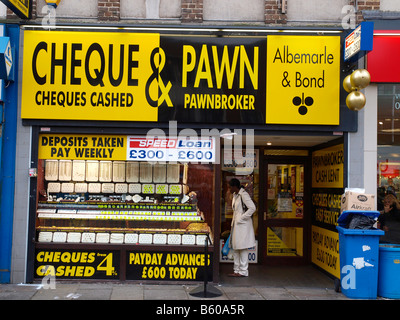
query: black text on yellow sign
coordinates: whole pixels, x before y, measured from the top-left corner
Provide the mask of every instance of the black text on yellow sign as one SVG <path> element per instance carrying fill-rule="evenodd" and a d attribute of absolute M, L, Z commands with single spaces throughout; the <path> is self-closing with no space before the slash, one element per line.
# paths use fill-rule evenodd
<path fill-rule="evenodd" d="M 51 250 L 44 249 L 42 250 L 37 250 L 35 256 L 35 277 L 55 276 L 56 278 L 77 279 L 119 279 L 119 252 L 115 251 L 97 251 Z"/>
<path fill-rule="evenodd" d="M 153 84 L 148 81 L 151 77 L 159 81 L 158 68 L 150 58 L 157 59 L 152 53 L 158 51 L 160 34 L 140 34 L 126 33 L 122 34 L 89 32 L 63 32 L 55 31 L 51 34 L 43 31 L 24 31 L 24 53 L 22 103 L 22 118 L 45 119 L 106 120 L 117 120 L 157 121 L 157 110 L 149 102 L 150 98 L 157 96 L 160 81 Z"/>
<path fill-rule="evenodd" d="M 51 159 L 96 160 L 126 160 L 126 150 L 127 136 L 87 135 L 54 134 L 53 134 L 41 134 L 39 137 L 39 159 Z"/>
<path fill-rule="evenodd" d="M 259 47 L 255 46 L 252 53 L 253 59 L 250 59 L 245 47 L 242 45 L 233 46 L 229 48 L 227 45 L 223 46 L 222 54 L 219 53 L 216 45 L 211 46 L 203 44 L 200 51 L 190 45 L 183 45 L 182 78 L 182 88 L 192 87 L 198 89 L 201 83 L 208 89 L 215 89 L 220 90 L 224 85 L 230 90 L 233 88 L 234 80 L 238 79 L 235 84 L 235 88 L 241 90 L 245 89 L 245 77 L 249 77 L 251 90 L 258 90 L 259 62 Z M 206 94 L 202 93 L 192 94 L 188 93 L 184 95 L 184 109 L 195 109 L 222 110 L 226 109 L 233 110 L 255 110 L 255 96 L 246 94 Z M 192 76 L 193 81 L 188 84 L 188 76 Z M 230 50 L 232 55 L 228 55 Z"/>
<path fill-rule="evenodd" d="M 340 272 L 339 249 L 339 236 L 337 232 L 330 231 L 316 226 L 312 226 L 312 262 L 326 271 L 338 278 L 340 278 Z"/>
<path fill-rule="evenodd" d="M 312 188 L 343 188 L 344 166 L 344 147 L 342 143 L 338 145 L 315 151 L 312 154 Z"/>
<path fill-rule="evenodd" d="M 51 35 L 41 31 L 24 31 L 24 56 L 21 117 L 31 119 L 101 120 L 106 121 L 158 121 L 181 120 L 198 122 L 200 118 L 204 121 L 236 121 L 239 112 L 249 114 L 247 121 L 264 124 L 265 104 L 265 49 L 266 39 L 243 38 L 239 40 L 231 38 L 222 38 L 217 41 L 209 37 L 167 36 L 159 34 L 80 32 L 55 31 Z M 211 120 L 208 111 L 215 113 Z"/>
<path fill-rule="evenodd" d="M 208 254 L 206 259 L 204 253 L 184 253 L 150 252 L 129 252 L 127 259 L 127 279 L 134 280 L 157 280 L 162 281 L 175 280 L 198 281 L 204 280 L 204 269 L 206 267 L 209 280 L 212 276 L 212 268 L 211 264 L 212 258 L 212 254 Z"/>
<path fill-rule="evenodd" d="M 340 37 L 334 36 L 268 36 L 267 59 L 268 70 L 267 75 L 267 100 L 266 123 L 307 124 L 334 125 L 339 124 L 339 109 L 340 103 L 339 99 L 340 51 Z"/>
<path fill-rule="evenodd" d="M 338 217 L 340 215 L 341 201 L 341 197 L 342 189 L 323 189 L 324 191 L 319 192 L 315 188 L 312 197 L 312 201 L 313 207 L 315 211 L 315 222 L 331 226 L 336 226 Z"/>
<path fill-rule="evenodd" d="M 32 13 L 31 14 L 32 8 L 32 0 L 1 0 L 3 3 L 22 19 L 31 19 Z"/>

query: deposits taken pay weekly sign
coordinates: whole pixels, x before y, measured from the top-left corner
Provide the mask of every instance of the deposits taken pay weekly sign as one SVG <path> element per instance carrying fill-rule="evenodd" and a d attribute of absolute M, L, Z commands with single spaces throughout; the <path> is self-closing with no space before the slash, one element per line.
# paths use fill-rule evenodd
<path fill-rule="evenodd" d="M 170 121 L 206 123 L 295 124 L 337 125 L 339 121 L 340 36 L 279 36 L 269 35 L 265 37 L 220 37 L 165 35 L 157 33 L 40 31 L 26 30 L 24 34 L 24 53 L 21 107 L 22 119 L 44 119 L 165 122 Z"/>
<path fill-rule="evenodd" d="M 157 137 L 135 136 L 113 135 L 114 136 L 100 135 L 68 134 L 41 134 L 39 137 L 39 159 L 63 159 L 86 160 L 118 160 L 145 161 L 186 162 L 199 163 L 197 162 L 214 163 L 216 160 L 216 149 L 215 138 L 211 137 Z"/>

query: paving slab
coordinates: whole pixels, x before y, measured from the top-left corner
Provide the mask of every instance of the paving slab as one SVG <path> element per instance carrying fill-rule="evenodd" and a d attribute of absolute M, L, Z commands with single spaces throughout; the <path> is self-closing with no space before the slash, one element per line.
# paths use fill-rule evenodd
<path fill-rule="evenodd" d="M 188 295 L 185 289 L 182 285 L 174 285 L 176 286 L 168 285 L 145 285 L 143 293 L 144 300 L 188 300 Z"/>
<path fill-rule="evenodd" d="M 113 290 L 112 288 L 105 288 L 100 290 L 86 289 L 79 289 L 75 294 L 76 299 L 81 300 L 110 300 L 111 298 L 111 294 Z M 73 295 L 72 298 L 74 297 Z"/>
<path fill-rule="evenodd" d="M 113 287 L 113 288 L 110 299 L 113 300 L 143 300 L 144 298 L 144 290 L 143 286 L 137 285 L 132 285 L 126 286 L 120 285 L 122 286 L 117 286 Z"/>
<path fill-rule="evenodd" d="M 256 289 L 261 296 L 266 300 L 296 300 L 296 297 L 292 294 L 285 288 L 269 287 L 257 287 Z"/>

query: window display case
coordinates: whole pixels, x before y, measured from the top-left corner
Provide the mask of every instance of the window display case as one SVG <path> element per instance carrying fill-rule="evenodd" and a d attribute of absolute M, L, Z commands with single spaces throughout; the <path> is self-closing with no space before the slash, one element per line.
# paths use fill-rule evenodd
<path fill-rule="evenodd" d="M 44 175 L 37 207 L 37 242 L 78 243 L 109 243 L 182 245 L 203 245 L 205 237 L 212 232 L 204 214 L 198 205 L 197 191 L 190 191 L 189 181 L 190 164 L 163 164 L 142 162 L 134 163 L 123 161 L 55 160 L 42 159 L 39 162 L 43 175 L 39 175 L 38 180 Z M 201 172 L 205 169 L 197 168 L 195 172 Z"/>
<path fill-rule="evenodd" d="M 211 163 L 167 162 L 123 160 L 123 156 L 134 154 L 124 150 L 120 151 L 121 156 L 103 160 L 99 159 L 56 157 L 46 157 L 46 150 L 39 145 L 39 150 L 35 220 L 36 276 L 43 276 L 46 261 L 55 266 L 54 273 L 60 268 L 60 275 L 64 276 L 64 269 L 79 267 L 68 263 L 57 267 L 61 260 L 53 261 L 55 257 L 61 257 L 65 254 L 81 255 L 85 252 L 93 253 L 96 271 L 107 270 L 106 275 L 102 274 L 101 279 L 116 278 L 138 280 L 149 279 L 148 269 L 153 268 L 152 261 L 142 258 L 154 255 L 158 258 L 157 268 L 163 268 L 165 278 L 157 280 L 201 280 L 204 271 L 193 272 L 192 268 L 204 268 L 204 258 L 199 259 L 207 240 L 210 254 L 207 265 L 212 266 L 213 241 L 215 165 Z M 120 146 L 126 148 L 128 139 L 124 137 Z M 175 263 L 173 269 L 167 272 L 171 263 Z M 80 135 L 81 141 L 85 139 L 85 135 Z M 47 260 L 42 257 L 52 257 Z M 138 258 L 131 258 L 138 254 Z"/>

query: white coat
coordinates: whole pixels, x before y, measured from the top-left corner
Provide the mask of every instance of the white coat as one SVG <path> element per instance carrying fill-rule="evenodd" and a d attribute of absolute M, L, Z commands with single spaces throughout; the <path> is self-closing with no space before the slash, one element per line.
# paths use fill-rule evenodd
<path fill-rule="evenodd" d="M 237 250 L 247 249 L 256 246 L 255 237 L 253 225 L 252 216 L 256 209 L 256 208 L 249 194 L 242 188 L 240 188 L 239 192 L 233 194 L 232 206 L 233 210 L 233 217 L 231 227 L 231 239 L 230 248 Z M 246 212 L 243 209 L 242 200 L 247 208 Z"/>

